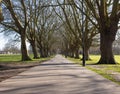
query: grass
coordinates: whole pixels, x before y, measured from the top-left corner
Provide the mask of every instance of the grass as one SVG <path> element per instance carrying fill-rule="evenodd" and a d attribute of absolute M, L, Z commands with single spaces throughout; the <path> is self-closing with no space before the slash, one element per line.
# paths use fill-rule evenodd
<path fill-rule="evenodd" d="M 32 59 L 32 61 L 21 61 L 21 55 L 0 55 L 0 63 L 29 63 L 40 62 L 51 59 L 53 56 L 51 57 L 44 58 L 36 59 Z M 31 58 L 33 58 L 33 55 L 30 55 Z"/>
<path fill-rule="evenodd" d="M 19 61 L 21 60 L 21 55 L 0 55 L 0 62 L 6 62 Z"/>
<path fill-rule="evenodd" d="M 91 60 L 87 61 L 86 62 L 86 68 L 90 69 L 90 70 L 94 71 L 99 74 L 106 78 L 119 84 L 120 84 L 120 79 L 116 79 L 114 75 L 114 74 L 119 75 L 120 75 L 120 55 L 115 55 L 115 59 L 118 64 L 112 65 L 113 64 L 109 64 L 105 65 L 107 64 L 96 65 L 97 62 L 99 61 L 100 57 L 99 55 L 90 55 Z M 82 65 L 82 61 L 79 59 L 69 58 L 69 60 L 71 60 L 76 63 Z"/>
<path fill-rule="evenodd" d="M 96 64 L 98 61 L 100 57 L 99 55 L 90 55 L 91 60 L 87 61 L 86 60 L 86 64 L 89 64 L 87 65 L 92 64 Z M 75 62 L 76 63 L 80 63 L 78 64 L 82 65 L 82 60 L 78 59 L 70 58 L 68 59 L 71 60 Z M 80 57 L 81 57 L 81 56 L 80 55 Z"/>

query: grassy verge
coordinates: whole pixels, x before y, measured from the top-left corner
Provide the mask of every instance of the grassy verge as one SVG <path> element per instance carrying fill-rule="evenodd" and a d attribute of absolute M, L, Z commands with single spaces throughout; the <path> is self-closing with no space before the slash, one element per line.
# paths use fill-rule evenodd
<path fill-rule="evenodd" d="M 90 70 L 94 71 L 99 74 L 108 79 L 119 84 L 120 86 L 120 62 L 119 64 L 120 59 L 120 55 L 115 55 L 115 59 L 117 63 L 118 61 L 118 64 L 114 65 L 108 64 L 110 65 L 106 64 L 108 65 L 103 64 L 101 65 L 96 65 L 96 64 L 98 61 L 100 57 L 99 55 L 90 55 L 91 60 L 90 61 L 86 61 L 86 68 L 90 69 Z M 82 61 L 79 59 L 70 58 L 68 59 L 78 64 L 82 65 Z"/>
<path fill-rule="evenodd" d="M 21 55 L 0 55 L 0 64 L 4 64 L 2 63 L 7 64 L 14 63 L 18 64 L 16 63 L 20 64 L 25 63 L 25 64 L 30 63 L 37 63 L 51 59 L 53 56 L 45 58 L 35 59 L 30 60 L 32 61 L 21 61 Z M 31 58 L 33 58 L 33 55 L 30 55 Z"/>
<path fill-rule="evenodd" d="M 21 55 L 0 55 L 0 62 L 8 62 L 11 61 L 9 62 L 20 61 L 21 59 Z"/>

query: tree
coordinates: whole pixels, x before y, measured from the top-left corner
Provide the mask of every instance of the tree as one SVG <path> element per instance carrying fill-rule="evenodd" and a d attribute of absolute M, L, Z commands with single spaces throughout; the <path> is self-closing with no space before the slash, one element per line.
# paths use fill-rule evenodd
<path fill-rule="evenodd" d="M 55 15 L 53 15 L 52 7 L 48 5 L 53 1 L 45 0 L 26 0 L 28 1 L 21 0 L 17 1 L 13 0 L 4 0 L 4 4 L 6 5 L 7 11 L 6 20 L 1 24 L 5 26 L 3 27 L 8 27 L 3 29 L 7 30 L 6 29 L 10 31 L 14 31 L 18 33 L 20 35 L 21 39 L 21 43 L 22 57 L 23 55 L 22 60 L 24 60 L 23 56 L 27 53 L 22 51 L 26 51 L 23 48 L 27 49 L 26 48 L 26 43 L 25 45 L 26 38 L 28 39 L 32 47 L 33 52 L 34 56 L 34 58 L 38 58 L 37 49 L 36 45 L 37 45 L 41 53 L 44 52 L 45 52 L 46 55 L 44 56 L 48 56 L 48 53 L 52 44 L 51 42 L 53 42 L 54 38 L 53 34 L 55 30 L 59 25 L 57 27 L 57 22 L 55 18 L 56 18 Z M 27 60 L 26 57 L 25 60 Z"/>
<path fill-rule="evenodd" d="M 100 45 L 101 57 L 98 63 L 99 64 L 116 64 L 116 62 L 115 62 L 112 50 L 112 45 L 115 39 L 116 34 L 118 29 L 118 25 L 120 17 L 120 4 L 119 0 L 93 0 L 95 1 L 91 0 L 85 0 L 85 5 L 89 8 L 89 12 L 90 10 L 95 20 L 90 20 L 92 19 L 88 16 L 90 15 L 86 15 L 91 22 L 95 25 L 97 24 L 93 21 L 96 21 L 97 22 L 98 28 L 100 35 Z"/>
<path fill-rule="evenodd" d="M 77 15 L 75 8 L 74 10 L 74 7 L 73 7 L 69 5 L 65 5 L 66 1 L 64 0 L 62 3 L 62 4 L 57 0 L 58 5 L 60 6 L 61 10 L 59 9 L 60 12 L 58 14 L 58 10 L 56 10 L 56 13 L 60 18 L 63 23 L 64 33 L 63 31 L 64 35 L 64 40 L 67 41 L 69 41 L 69 43 L 67 43 L 65 42 L 65 47 L 66 45 L 65 49 L 66 49 L 65 53 L 66 52 L 65 54 L 69 53 L 67 54 L 69 55 L 71 55 L 69 56 L 74 57 L 75 54 L 75 58 L 79 58 L 79 51 L 81 39 L 80 40 L 81 35 L 79 31 L 80 31 L 79 25 L 80 27 L 79 18 L 81 16 Z"/>
<path fill-rule="evenodd" d="M 28 1 L 28 5 L 29 11 L 28 9 L 29 12 L 30 20 L 28 24 L 27 33 L 26 31 L 27 35 L 27 38 L 31 45 L 34 57 L 34 59 L 38 59 L 39 58 L 37 48 L 37 46 L 36 35 L 37 37 L 36 33 L 36 29 L 38 21 L 39 14 L 41 10 L 41 1 L 35 0 L 30 0 Z"/>
<path fill-rule="evenodd" d="M 52 46 L 55 42 L 53 41 L 55 40 L 54 33 L 57 29 L 59 27 L 58 23 L 56 19 L 57 19 L 53 11 L 53 8 L 49 6 L 48 7 L 46 6 L 48 3 L 52 3 L 51 2 L 41 1 L 39 5 L 41 5 L 46 7 L 42 7 L 41 9 L 41 6 L 40 7 L 36 13 L 37 13 L 36 16 L 36 20 L 35 25 L 36 29 L 35 27 L 36 32 L 35 30 L 36 35 L 37 45 L 39 49 L 40 53 L 40 57 L 48 57 L 50 53 L 50 51 L 52 47 Z"/>
<path fill-rule="evenodd" d="M 1 4 L 2 0 L 0 0 L 0 22 L 3 21 L 4 18 L 2 12 Z"/>
<path fill-rule="evenodd" d="M 89 57 L 89 49 L 92 44 L 94 38 L 98 33 L 95 26 L 93 25 L 92 24 L 88 19 L 87 17 L 84 17 L 84 22 L 82 23 L 81 18 L 82 20 L 81 16 L 83 15 L 79 12 L 81 12 L 81 10 L 77 9 L 75 5 L 74 6 L 74 2 L 68 0 L 64 0 L 63 3 L 60 3 L 58 0 L 58 3 L 61 9 L 63 15 L 59 15 L 61 14 L 59 13 L 55 13 L 62 19 L 63 23 L 66 23 L 66 26 L 65 24 L 63 25 L 67 27 L 64 28 L 66 28 L 65 32 L 69 32 L 69 33 L 73 34 L 72 39 L 73 39 L 71 43 L 71 47 L 69 44 L 69 48 L 70 46 L 72 51 L 73 56 L 72 54 L 73 57 L 75 53 L 75 58 L 79 58 L 79 53 L 80 45 L 82 48 L 82 25 L 84 26 L 84 35 L 85 51 L 85 59 L 87 60 L 91 59 Z M 86 6 L 84 9 L 88 15 L 91 15 L 88 9 L 87 8 Z M 81 4 L 77 3 L 77 5 L 81 6 Z M 57 12 L 59 10 L 55 11 Z M 69 5 L 66 5 L 67 4 Z M 68 36 L 68 33 L 67 34 Z"/>
<path fill-rule="evenodd" d="M 31 60 L 29 56 L 28 55 L 26 44 L 26 29 L 28 25 L 27 10 L 25 5 L 25 1 L 24 0 L 20 0 L 19 3 L 17 0 L 17 6 L 20 2 L 20 6 L 17 11 L 16 9 L 15 11 L 13 3 L 11 0 L 3 0 L 6 7 L 9 11 L 9 13 L 10 13 L 13 20 L 11 21 L 14 21 L 15 28 L 12 26 L 5 24 L 4 25 L 10 28 L 11 28 L 16 32 L 20 34 L 21 38 L 21 49 L 22 57 L 22 61 L 29 60 Z M 22 9 L 22 14 L 21 12 Z"/>

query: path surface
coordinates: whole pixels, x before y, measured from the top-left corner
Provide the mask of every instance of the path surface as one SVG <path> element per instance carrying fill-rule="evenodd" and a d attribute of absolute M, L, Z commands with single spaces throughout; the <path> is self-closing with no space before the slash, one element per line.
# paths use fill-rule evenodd
<path fill-rule="evenodd" d="M 22 73 L 17 76 L 11 78 L 0 83 L 0 94 L 120 94 L 120 86 L 106 79 L 95 73 L 77 65 L 72 63 L 61 56 L 59 55 L 56 56 L 56 57 L 51 60 L 40 65 L 41 66 L 34 67 Z"/>

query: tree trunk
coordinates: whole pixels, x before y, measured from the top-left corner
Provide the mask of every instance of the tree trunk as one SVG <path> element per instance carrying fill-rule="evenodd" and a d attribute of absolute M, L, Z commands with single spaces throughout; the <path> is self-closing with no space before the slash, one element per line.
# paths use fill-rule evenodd
<path fill-rule="evenodd" d="M 85 46 L 84 52 L 85 60 L 91 60 L 89 56 L 89 47 L 87 47 Z M 83 56 L 82 59 L 80 60 L 83 60 Z"/>
<path fill-rule="evenodd" d="M 75 53 L 75 58 L 78 59 L 79 59 L 79 48 L 76 48 Z"/>
<path fill-rule="evenodd" d="M 44 58 L 43 49 L 39 48 L 40 52 L 40 57 L 43 58 Z"/>
<path fill-rule="evenodd" d="M 5 20 L 4 19 L 1 6 L 0 7 L 0 24 L 1 22 L 1 21 Z M 0 4 L 1 2 L 1 0 L 0 0 Z"/>
<path fill-rule="evenodd" d="M 112 50 L 112 45 L 115 39 L 118 28 L 119 17 L 115 16 L 115 17 L 110 18 L 110 23 L 108 24 L 107 22 L 109 21 L 102 22 L 99 29 L 100 33 L 100 45 L 101 57 L 98 63 L 99 64 L 116 64 Z"/>
<path fill-rule="evenodd" d="M 65 43 L 65 50 L 63 52 L 65 56 L 66 59 L 69 55 L 69 52 L 68 43 Z"/>
<path fill-rule="evenodd" d="M 70 51 L 70 57 L 73 58 L 74 58 L 74 51 Z"/>
<path fill-rule="evenodd" d="M 68 49 L 66 49 L 62 52 L 64 55 L 66 59 L 68 55 Z"/>
<path fill-rule="evenodd" d="M 85 47 L 85 60 L 91 60 L 89 56 L 89 47 Z"/>
<path fill-rule="evenodd" d="M 98 63 L 99 64 L 116 64 L 116 62 L 115 62 L 112 50 L 112 44 L 115 39 L 115 34 L 114 34 L 109 30 L 110 31 L 105 32 L 107 31 L 103 32 L 101 32 L 100 35 L 100 45 L 101 57 Z"/>
<path fill-rule="evenodd" d="M 21 31 L 21 48 L 22 60 L 23 61 L 31 60 L 29 56 L 28 55 L 26 44 L 26 39 L 25 32 L 23 31 Z"/>
<path fill-rule="evenodd" d="M 44 49 L 44 57 L 47 57 L 48 55 L 46 47 Z"/>
<path fill-rule="evenodd" d="M 47 57 L 51 56 L 50 55 L 50 50 L 48 46 L 47 47 L 47 51 L 46 49 Z"/>
<path fill-rule="evenodd" d="M 39 57 L 37 51 L 37 49 L 35 41 L 33 40 L 34 41 L 30 41 L 30 45 L 31 44 L 34 57 L 34 59 L 38 59 Z"/>

